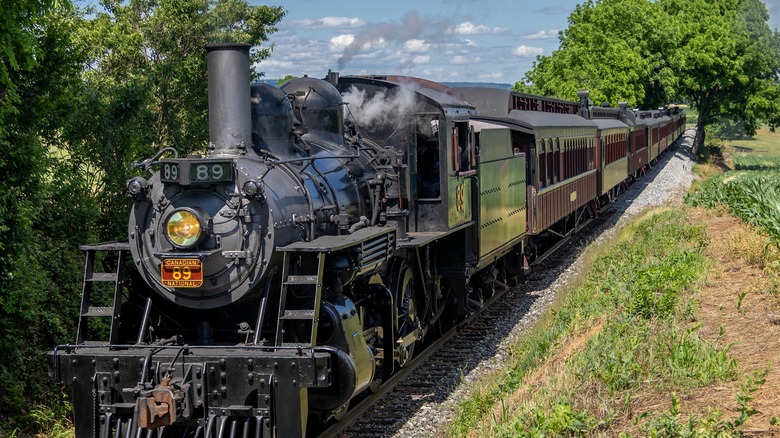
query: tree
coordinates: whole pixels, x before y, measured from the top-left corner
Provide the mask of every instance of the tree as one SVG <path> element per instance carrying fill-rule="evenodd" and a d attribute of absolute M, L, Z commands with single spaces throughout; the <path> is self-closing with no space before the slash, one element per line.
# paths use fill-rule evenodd
<path fill-rule="evenodd" d="M 627 101 L 630 106 L 645 104 L 655 105 L 665 99 L 670 90 L 670 76 L 658 52 L 667 43 L 662 30 L 663 24 L 656 14 L 655 5 L 647 0 L 610 0 L 596 1 L 590 0 L 577 6 L 568 19 L 569 25 L 560 35 L 560 47 L 550 55 L 538 57 L 533 68 L 526 75 L 523 83 L 515 84 L 516 90 L 576 100 L 577 90 L 589 89 L 591 98 L 595 103 L 607 102 L 615 106 L 619 101 Z"/>
<path fill-rule="evenodd" d="M 4 3 L 0 13 L 0 132 L 0 252 L 0 397 L 0 436 L 7 426 L 34 431 L 30 409 L 36 405 L 59 402 L 58 391 L 47 383 L 45 357 L 42 353 L 55 343 L 67 341 L 76 312 L 82 257 L 77 248 L 78 243 L 89 239 L 89 230 L 94 204 L 83 197 L 84 181 L 65 161 L 58 160 L 60 137 L 71 107 L 73 86 L 80 83 L 79 75 L 84 58 L 71 39 L 77 19 L 76 11 L 68 1 L 39 1 L 13 0 Z"/>
<path fill-rule="evenodd" d="M 242 0 L 155 0 L 105 1 L 101 11 L 75 9 L 69 0 L 4 0 L 0 13 L 0 211 L 0 358 L 0 437 L 15 429 L 30 434 L 52 426 L 40 413 L 55 409 L 63 391 L 48 384 L 44 352 L 56 344 L 73 340 L 83 265 L 79 244 L 114 238 L 126 238 L 127 204 L 123 186 L 131 171 L 130 164 L 150 155 L 163 146 L 176 146 L 182 154 L 204 148 L 207 140 L 207 88 L 204 44 L 217 41 L 248 42 L 257 46 L 253 54 L 256 61 L 269 56 L 271 46 L 263 45 L 284 13 L 280 7 L 252 7 Z"/>
<path fill-rule="evenodd" d="M 769 16 L 763 3 L 759 0 L 662 0 L 660 4 L 679 30 L 679 44 L 669 58 L 678 80 L 678 92 L 687 97 L 699 113 L 694 153 L 705 140 L 707 126 L 720 119 L 743 121 L 749 134 L 754 133 L 759 121 L 777 121 L 777 101 L 772 102 L 771 96 L 777 96 L 777 73 L 780 68 L 780 40 L 776 33 L 771 32 L 767 23 Z M 696 17 L 696 25 L 691 25 L 690 17 Z M 773 112 L 761 114 L 764 109 Z"/>
<path fill-rule="evenodd" d="M 668 103 L 675 98 L 687 99 L 699 113 L 694 151 L 705 141 L 705 128 L 716 121 L 725 119 L 740 124 L 751 135 L 762 122 L 774 127 L 780 122 L 780 90 L 778 80 L 780 65 L 780 37 L 769 29 L 767 7 L 759 0 L 591 0 L 575 8 L 569 19 L 569 27 L 560 35 L 561 47 L 549 56 L 539 57 L 523 82 L 515 85 L 515 89 L 574 99 L 576 89 L 591 89 L 591 99 L 598 103 L 606 101 L 614 105 L 619 100 L 652 108 Z"/>
<path fill-rule="evenodd" d="M 297 76 L 287 74 L 276 82 L 276 87 L 280 87 L 285 83 L 291 80 L 298 78 Z"/>
<path fill-rule="evenodd" d="M 158 150 L 167 146 L 174 147 L 182 156 L 195 151 L 205 151 L 208 139 L 207 104 L 207 83 L 205 45 L 212 42 L 244 42 L 256 46 L 251 55 L 255 64 L 270 55 L 272 46 L 266 45 L 269 34 L 276 30 L 275 25 L 285 14 L 281 7 L 265 6 L 249 6 L 245 0 L 129 0 L 102 0 L 100 11 L 90 10 L 95 17 L 87 23 L 80 35 L 81 42 L 90 49 L 90 60 L 84 75 L 86 91 L 82 96 L 82 108 L 89 109 L 76 115 L 68 133 L 72 154 L 79 157 L 92 172 L 94 194 L 104 200 L 100 234 L 106 240 L 126 237 L 126 217 L 123 213 L 129 211 L 130 200 L 124 195 L 124 182 L 134 173 L 131 164 L 153 155 Z"/>

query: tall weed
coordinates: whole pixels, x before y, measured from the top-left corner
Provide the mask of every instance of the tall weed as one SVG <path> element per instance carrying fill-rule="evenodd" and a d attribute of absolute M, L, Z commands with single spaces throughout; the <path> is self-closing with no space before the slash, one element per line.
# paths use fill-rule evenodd
<path fill-rule="evenodd" d="M 689 195 L 685 201 L 690 205 L 711 208 L 721 205 L 727 205 L 729 213 L 765 231 L 769 237 L 767 244 L 780 249 L 780 172 L 753 171 L 732 172 L 716 176 L 699 184 L 696 191 Z"/>

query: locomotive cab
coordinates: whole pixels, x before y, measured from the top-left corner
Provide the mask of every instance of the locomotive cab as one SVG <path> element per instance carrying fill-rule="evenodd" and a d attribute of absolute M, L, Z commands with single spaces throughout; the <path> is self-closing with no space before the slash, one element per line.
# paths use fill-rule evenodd
<path fill-rule="evenodd" d="M 345 97 L 349 109 L 346 116 L 364 138 L 394 148 L 407 167 L 401 176 L 400 209 L 409 210 L 408 224 L 401 222 L 399 226 L 411 233 L 419 232 L 447 234 L 472 222 L 471 191 L 476 165 L 476 150 L 468 118 L 475 114 L 475 109 L 454 90 L 423 79 L 398 76 L 347 76 L 338 78 L 337 87 Z"/>

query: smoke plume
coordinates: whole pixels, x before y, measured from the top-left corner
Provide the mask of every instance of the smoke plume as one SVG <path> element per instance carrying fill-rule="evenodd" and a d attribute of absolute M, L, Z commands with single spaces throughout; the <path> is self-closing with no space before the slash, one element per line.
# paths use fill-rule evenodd
<path fill-rule="evenodd" d="M 380 23 L 365 30 L 359 33 L 355 38 L 345 49 L 343 54 L 338 60 L 338 69 L 342 70 L 361 49 L 365 45 L 383 39 L 390 41 L 404 42 L 410 39 L 421 36 L 425 32 L 431 30 L 431 24 L 430 20 L 423 20 L 416 11 L 410 11 L 404 16 L 400 25 L 392 23 Z"/>
<path fill-rule="evenodd" d="M 414 111 L 415 103 L 415 93 L 410 87 L 406 86 L 397 87 L 387 92 L 381 91 L 370 97 L 365 90 L 357 89 L 353 86 L 342 95 L 343 101 L 348 104 L 345 116 L 349 119 L 353 119 L 357 125 L 363 129 L 370 129 L 379 126 L 394 128 L 403 121 L 404 117 Z"/>

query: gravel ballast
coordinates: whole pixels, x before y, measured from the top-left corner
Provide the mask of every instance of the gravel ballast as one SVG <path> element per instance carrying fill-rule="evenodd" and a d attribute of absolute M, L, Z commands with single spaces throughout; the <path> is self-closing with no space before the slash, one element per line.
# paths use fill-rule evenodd
<path fill-rule="evenodd" d="M 388 431 L 388 435 L 396 438 L 442 436 L 453 418 L 457 405 L 472 396 L 469 383 L 503 367 L 509 356 L 509 346 L 531 328 L 556 300 L 556 296 L 573 277 L 580 272 L 583 262 L 582 252 L 588 245 L 601 242 L 612 237 L 633 217 L 650 207 L 666 205 L 680 205 L 693 180 L 690 152 L 695 130 L 688 128 L 679 144 L 668 151 L 663 159 L 625 193 L 591 226 L 558 250 L 557 254 L 534 269 L 528 282 L 508 292 L 517 303 L 516 310 L 506 317 L 496 321 L 495 337 L 485 340 L 463 367 L 460 384 L 442 385 L 429 394 L 425 394 L 423 403 L 414 403 L 417 409 L 402 426 L 395 431 Z"/>

